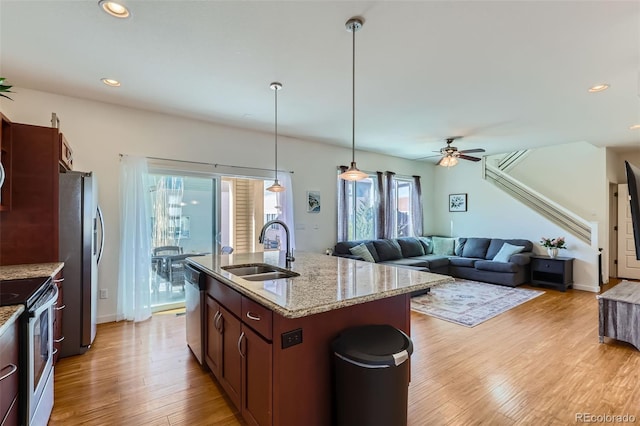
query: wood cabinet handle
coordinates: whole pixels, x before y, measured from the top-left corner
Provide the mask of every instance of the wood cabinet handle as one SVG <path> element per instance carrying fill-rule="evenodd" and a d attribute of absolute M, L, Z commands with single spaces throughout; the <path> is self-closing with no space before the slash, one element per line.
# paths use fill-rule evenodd
<path fill-rule="evenodd" d="M 54 343 L 59 343 L 63 341 L 64 341 L 65 337 L 63 336 L 58 339 L 54 339 Z"/>
<path fill-rule="evenodd" d="M 257 316 L 253 315 L 249 310 L 246 314 L 246 317 L 250 319 L 255 321 L 259 321 L 261 320 L 260 316 Z"/>
<path fill-rule="evenodd" d="M 52 281 L 55 283 L 59 283 L 64 281 L 64 276 L 63 278 L 55 279 Z"/>
<path fill-rule="evenodd" d="M 242 342 L 245 336 L 245 334 L 246 333 L 242 332 L 238 340 L 237 347 L 238 345 L 238 350 L 241 357 L 244 358 L 245 356 L 245 355 L 242 351 Z"/>
<path fill-rule="evenodd" d="M 222 318 L 222 314 L 219 310 L 214 317 L 214 328 L 220 332 L 221 334 L 222 332 L 222 324 L 221 320 Z"/>
<path fill-rule="evenodd" d="M 6 374 L 0 377 L 0 381 L 2 381 L 4 380 L 15 373 L 17 370 L 17 366 L 14 364 L 10 363 L 1 370 L 0 371 L 1 371 L 7 368 L 11 368 L 11 371 L 10 371 Z"/>
<path fill-rule="evenodd" d="M 67 306 L 65 305 L 63 305 L 59 307 L 56 307 L 53 309 L 57 311 L 62 310 Z M 53 305 L 55 306 L 55 304 Z"/>
<path fill-rule="evenodd" d="M 58 349 L 56 348 L 54 348 L 52 355 L 53 356 L 54 356 L 58 353 Z"/>

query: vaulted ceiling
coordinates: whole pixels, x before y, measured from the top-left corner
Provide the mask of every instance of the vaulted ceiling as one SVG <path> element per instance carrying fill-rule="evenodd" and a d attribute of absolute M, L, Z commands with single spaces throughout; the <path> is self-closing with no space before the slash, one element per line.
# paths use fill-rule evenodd
<path fill-rule="evenodd" d="M 98 1 L 66 1 L 0 0 L 0 74 L 15 86 L 146 109 L 272 133 L 275 103 L 268 83 L 279 81 L 285 86 L 278 94 L 279 134 L 338 145 L 351 146 L 352 35 L 345 30 L 345 22 L 354 15 L 364 19 L 364 27 L 356 33 L 356 148 L 412 159 L 426 156 L 443 146 L 446 136 L 461 135 L 466 138 L 455 143 L 461 149 L 484 147 L 488 154 L 584 140 L 597 146 L 640 147 L 640 130 L 629 130 L 630 125 L 640 124 L 640 1 L 161 1 L 125 0 L 132 14 L 128 19 L 114 19 L 99 8 Z M 605 92 L 589 93 L 588 88 L 601 82 L 611 85 Z M 99 80 L 104 77 L 120 80 L 120 88 L 106 87 Z"/>

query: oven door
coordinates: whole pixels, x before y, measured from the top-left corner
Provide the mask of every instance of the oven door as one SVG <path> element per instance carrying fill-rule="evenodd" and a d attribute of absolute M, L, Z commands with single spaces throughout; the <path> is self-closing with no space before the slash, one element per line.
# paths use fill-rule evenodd
<path fill-rule="evenodd" d="M 56 286 L 51 286 L 36 302 L 29 310 L 28 339 L 28 384 L 29 388 L 28 403 L 28 418 L 32 420 L 36 409 L 42 409 L 46 411 L 48 407 L 39 407 L 43 394 L 53 396 L 52 390 L 46 391 L 54 383 L 49 378 L 53 369 L 53 307 L 58 295 L 58 290 Z M 46 405 L 50 405 L 49 414 L 54 401 L 41 401 Z"/>

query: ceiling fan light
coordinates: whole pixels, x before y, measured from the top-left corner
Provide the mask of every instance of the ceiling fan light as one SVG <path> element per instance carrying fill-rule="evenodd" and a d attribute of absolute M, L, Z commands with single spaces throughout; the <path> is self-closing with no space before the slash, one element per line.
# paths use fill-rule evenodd
<path fill-rule="evenodd" d="M 126 6 L 120 2 L 115 1 L 111 0 L 100 0 L 99 5 L 106 13 L 117 18 L 126 18 L 130 16 L 130 13 Z"/>
<path fill-rule="evenodd" d="M 347 170 L 338 176 L 343 180 L 356 181 L 364 179 L 369 177 L 367 173 L 360 171 L 356 166 L 356 162 L 351 162 L 351 165 L 348 170 Z"/>
<path fill-rule="evenodd" d="M 268 191 L 277 193 L 280 192 L 284 192 L 286 188 L 280 185 L 278 179 L 274 180 L 273 184 L 267 188 L 265 189 Z"/>
<path fill-rule="evenodd" d="M 455 156 L 447 155 L 440 161 L 439 165 L 445 167 L 451 167 L 455 166 L 458 162 L 458 160 Z"/>
<path fill-rule="evenodd" d="M 600 92 L 606 90 L 610 87 L 609 84 L 603 83 L 602 84 L 598 84 L 593 86 L 588 89 L 589 92 L 592 93 Z"/>

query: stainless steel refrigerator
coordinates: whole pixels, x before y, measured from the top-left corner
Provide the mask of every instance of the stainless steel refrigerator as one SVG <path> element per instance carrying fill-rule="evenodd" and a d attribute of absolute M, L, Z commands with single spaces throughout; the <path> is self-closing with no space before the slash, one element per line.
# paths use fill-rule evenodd
<path fill-rule="evenodd" d="M 102 213 L 97 202 L 97 182 L 93 173 L 69 171 L 60 173 L 59 178 L 59 247 L 60 261 L 64 262 L 62 290 L 64 307 L 56 307 L 63 308 L 62 323 L 62 334 L 63 338 L 60 357 L 75 355 L 86 352 L 94 340 L 96 334 L 98 285 L 98 266 L 104 245 Z"/>

